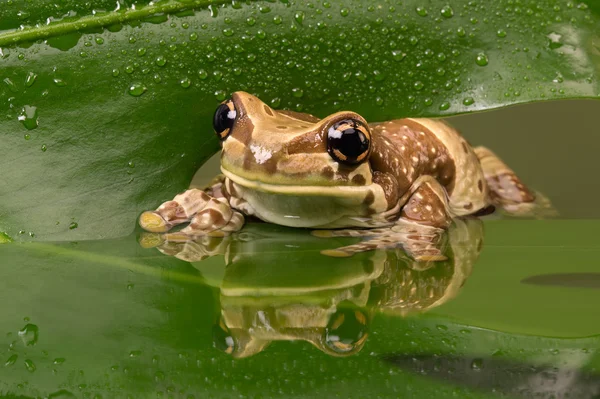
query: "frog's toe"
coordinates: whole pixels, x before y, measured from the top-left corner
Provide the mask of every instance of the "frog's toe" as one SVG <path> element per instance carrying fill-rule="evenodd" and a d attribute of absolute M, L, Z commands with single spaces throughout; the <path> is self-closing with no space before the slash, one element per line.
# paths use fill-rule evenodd
<path fill-rule="evenodd" d="M 313 230 L 312 232 L 311 230 L 311 235 L 321 238 L 330 238 L 335 236 L 331 230 Z"/>
<path fill-rule="evenodd" d="M 414 259 L 419 262 L 433 262 L 444 261 L 448 259 L 448 257 L 442 254 L 424 254 L 422 255 L 415 255 Z"/>
<path fill-rule="evenodd" d="M 140 226 L 145 230 L 149 232 L 156 233 L 165 233 L 170 229 L 170 225 L 165 221 L 163 217 L 156 212 L 152 211 L 146 211 L 140 215 L 139 222 Z"/>
<path fill-rule="evenodd" d="M 335 257 L 350 257 L 354 254 L 351 252 L 346 251 L 339 249 L 330 249 L 328 250 L 324 250 L 320 251 L 321 254 L 326 256 Z"/>
<path fill-rule="evenodd" d="M 157 247 L 163 244 L 165 240 L 162 234 L 156 233 L 143 233 L 140 235 L 139 242 L 140 246 L 147 249 Z"/>

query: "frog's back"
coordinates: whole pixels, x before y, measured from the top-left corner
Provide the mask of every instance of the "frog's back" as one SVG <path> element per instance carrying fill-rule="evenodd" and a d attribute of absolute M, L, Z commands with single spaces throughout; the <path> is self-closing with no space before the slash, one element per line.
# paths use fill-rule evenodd
<path fill-rule="evenodd" d="M 461 135 L 453 128 L 440 120 L 415 118 L 407 118 L 374 125 L 374 127 L 386 142 L 391 143 L 397 150 L 398 155 L 403 156 L 411 149 L 410 158 L 419 159 L 420 164 L 412 175 L 410 166 L 407 175 L 405 167 L 400 167 L 396 172 L 399 182 L 406 178 L 409 184 L 423 174 L 432 175 L 446 188 L 449 195 L 449 206 L 452 216 L 461 216 L 475 213 L 489 205 L 488 188 L 480 162 L 473 149 Z"/>

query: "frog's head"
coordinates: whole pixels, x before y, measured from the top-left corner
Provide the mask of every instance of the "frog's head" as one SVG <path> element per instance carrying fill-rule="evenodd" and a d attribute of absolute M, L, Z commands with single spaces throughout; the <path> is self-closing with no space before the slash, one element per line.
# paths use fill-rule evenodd
<path fill-rule="evenodd" d="M 270 201 L 265 195 L 304 197 L 335 199 L 341 199 L 346 205 L 369 206 L 373 209 L 385 209 L 387 204 L 378 204 L 380 186 L 373 184 L 371 168 L 368 161 L 372 150 L 371 132 L 367 123 L 361 116 L 353 112 L 339 112 L 322 119 L 307 114 L 274 110 L 256 97 L 244 92 L 237 92 L 217 108 L 214 117 L 214 128 L 222 143 L 221 169 L 225 175 L 235 183 L 247 189 L 262 193 L 260 202 Z M 320 223 L 307 220 L 305 225 L 315 225 Z M 280 198 L 271 202 L 282 203 Z"/>

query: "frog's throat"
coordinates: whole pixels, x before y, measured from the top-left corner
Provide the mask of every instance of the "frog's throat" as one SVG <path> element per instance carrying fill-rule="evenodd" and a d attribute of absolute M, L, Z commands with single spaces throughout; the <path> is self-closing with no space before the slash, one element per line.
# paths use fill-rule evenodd
<path fill-rule="evenodd" d="M 357 186 L 340 186 L 296 185 L 281 185 L 261 182 L 254 180 L 250 180 L 239 176 L 221 167 L 222 173 L 233 182 L 243 187 L 250 189 L 268 193 L 301 196 L 316 196 L 344 198 L 357 198 L 369 193 L 380 193 L 381 187 L 374 183 L 369 185 Z"/>

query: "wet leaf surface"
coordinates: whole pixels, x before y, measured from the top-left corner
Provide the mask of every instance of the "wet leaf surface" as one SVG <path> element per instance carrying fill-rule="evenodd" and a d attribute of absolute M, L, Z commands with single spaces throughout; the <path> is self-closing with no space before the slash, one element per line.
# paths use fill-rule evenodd
<path fill-rule="evenodd" d="M 335 261 L 320 255 L 319 250 L 340 243 L 339 239 L 319 239 L 303 231 L 262 224 L 250 224 L 241 238 L 231 244 L 228 249 L 200 262 L 188 263 L 139 246 L 135 234 L 121 239 L 78 242 L 5 244 L 0 247 L 0 301 L 5 304 L 0 310 L 0 392 L 8 397 L 88 397 L 148 397 L 152 396 L 203 397 L 261 396 L 266 397 L 363 397 L 367 396 L 433 398 L 496 398 L 498 394 L 520 397 L 551 397 L 567 389 L 585 399 L 597 391 L 600 366 L 597 308 L 599 290 L 522 284 L 524 277 L 558 272 L 593 273 L 599 248 L 593 234 L 599 222 L 573 221 L 495 221 L 486 223 L 483 251 L 471 271 L 461 268 L 454 253 L 452 261 L 421 270 L 412 269 L 393 253 L 371 253 Z M 308 274 L 302 260 L 309 264 L 310 278 L 292 278 Z"/>

